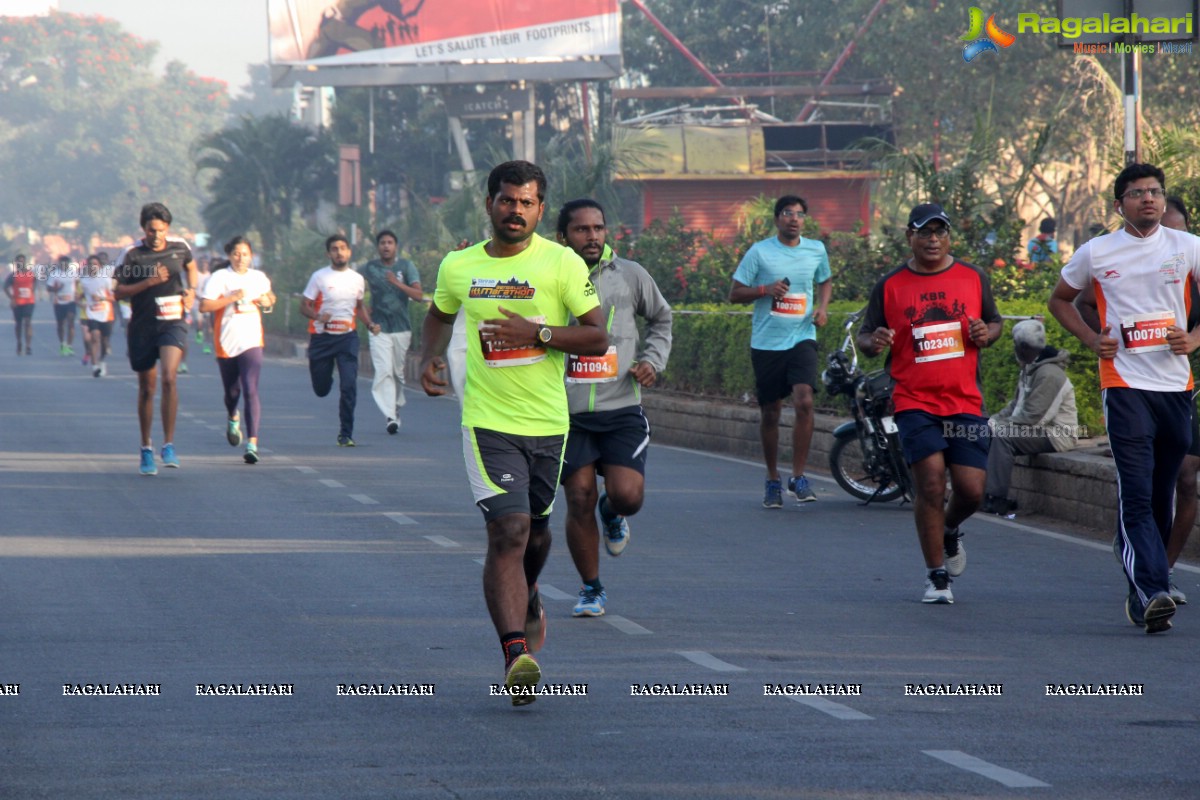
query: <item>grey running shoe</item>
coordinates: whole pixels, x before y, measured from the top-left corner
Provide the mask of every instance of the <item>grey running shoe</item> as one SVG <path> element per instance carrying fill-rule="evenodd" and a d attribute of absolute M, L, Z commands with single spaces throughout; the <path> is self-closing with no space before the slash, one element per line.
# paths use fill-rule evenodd
<path fill-rule="evenodd" d="M 1185 593 L 1176 586 L 1173 580 L 1173 569 L 1169 574 L 1169 595 L 1176 605 L 1183 605 L 1187 604 L 1187 597 Z"/>

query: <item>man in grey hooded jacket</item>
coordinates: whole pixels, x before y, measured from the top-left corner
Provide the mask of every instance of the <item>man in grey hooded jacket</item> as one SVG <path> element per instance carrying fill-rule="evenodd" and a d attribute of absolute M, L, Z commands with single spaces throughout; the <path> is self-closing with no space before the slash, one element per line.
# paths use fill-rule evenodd
<path fill-rule="evenodd" d="M 1067 451 L 1077 446 L 1078 423 L 1074 388 L 1065 371 L 1070 353 L 1046 345 L 1045 325 L 1039 320 L 1031 319 L 1016 323 L 1012 332 L 1017 360 L 1021 365 L 1016 397 L 991 419 L 992 430 L 983 511 L 1008 516 L 1017 506 L 1008 498 L 1015 456 Z"/>
<path fill-rule="evenodd" d="M 604 544 L 610 555 L 619 556 L 630 539 L 628 517 L 640 510 L 644 496 L 644 469 L 651 430 L 641 408 L 640 388 L 651 386 L 667 363 L 671 346 L 672 311 L 649 273 L 638 263 L 617 257 L 606 243 L 606 221 L 603 209 L 594 199 L 582 198 L 564 204 L 557 219 L 558 241 L 574 250 L 589 266 L 591 281 L 597 290 L 611 345 L 603 356 L 568 356 L 565 376 L 571 421 L 560 477 L 568 502 L 566 529 L 569 550 L 583 583 L 573 616 L 603 616 L 607 597 L 599 576 L 599 553 L 600 532 L 596 518 L 597 509 L 604 527 Z M 639 346 L 638 316 L 647 321 L 644 342 Z M 598 494 L 597 475 L 604 476 L 604 494 Z"/>

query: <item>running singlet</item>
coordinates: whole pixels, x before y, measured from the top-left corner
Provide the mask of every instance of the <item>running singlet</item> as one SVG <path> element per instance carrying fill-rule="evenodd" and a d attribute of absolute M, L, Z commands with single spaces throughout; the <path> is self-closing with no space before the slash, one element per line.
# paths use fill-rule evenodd
<path fill-rule="evenodd" d="M 253 348 L 261 348 L 264 343 L 260 308 L 254 301 L 271 291 L 270 279 L 260 270 L 250 269 L 240 275 L 231 267 L 214 273 L 207 279 L 202 297 L 208 300 L 216 300 L 242 289 L 243 298 L 213 312 L 213 324 L 216 358 L 233 358 Z"/>
<path fill-rule="evenodd" d="M 951 266 L 935 273 L 918 273 L 904 265 L 882 277 L 872 290 L 861 328 L 861 332 L 873 332 L 876 328 L 885 327 L 896 331 L 885 364 L 895 382 L 893 398 L 896 411 L 919 410 L 938 416 L 961 414 L 984 415 L 978 349 L 968 336 L 969 318 L 991 323 L 1002 320 L 994 301 L 987 276 L 974 266 L 956 260 Z"/>
<path fill-rule="evenodd" d="M 51 273 L 47 288 L 57 286 L 53 290 L 55 304 L 63 305 L 76 302 L 76 274 L 77 264 L 73 264 L 68 268 L 64 270 L 57 268 Z"/>
<path fill-rule="evenodd" d="M 1119 340 L 1115 359 L 1099 361 L 1101 388 L 1125 387 L 1151 391 L 1182 391 L 1192 389 L 1192 377 L 1187 356 L 1171 354 L 1166 341 L 1167 328 L 1172 325 L 1185 328 L 1192 299 L 1187 288 L 1188 274 L 1200 278 L 1200 239 L 1190 234 L 1160 226 L 1154 233 L 1143 239 L 1121 230 L 1090 240 L 1077 250 L 1061 272 L 1062 280 L 1079 290 L 1092 282 L 1102 326 L 1111 326 L 1110 335 Z"/>
<path fill-rule="evenodd" d="M 814 285 L 830 280 L 831 270 L 826 249 L 821 242 L 802 238 L 795 247 L 783 244 L 776 236 L 756 243 L 745 254 L 733 276 L 733 280 L 750 287 L 772 284 L 787 277 L 789 284 L 788 293 L 781 300 L 768 295 L 754 301 L 751 341 L 751 348 L 761 350 L 788 350 L 800 342 L 817 338 L 812 314 L 815 307 Z"/>
<path fill-rule="evenodd" d="M 132 312 L 131 323 L 137 326 L 154 323 L 173 323 L 182 321 L 184 314 L 182 294 L 186 287 L 187 277 L 185 267 L 192 259 L 192 253 L 185 241 L 176 237 L 167 237 L 165 249 L 158 251 L 151 250 L 141 242 L 126 250 L 114 275 L 119 285 L 130 285 L 138 283 L 154 275 L 157 265 L 161 264 L 167 268 L 169 277 L 166 283 L 152 286 L 129 298 Z"/>
<path fill-rule="evenodd" d="M 82 299 L 86 319 L 101 322 L 112 322 L 114 318 L 114 305 L 112 289 L 115 283 L 111 277 L 90 276 L 79 279 Z"/>
<path fill-rule="evenodd" d="M 359 273 L 348 267 L 337 271 L 331 266 L 327 266 L 313 273 L 302 295 L 313 302 L 316 313 L 330 312 L 331 316 L 328 322 L 310 321 L 309 330 L 310 334 L 345 334 L 355 331 L 355 312 L 358 301 L 363 299 L 365 291 L 365 281 Z"/>
<path fill-rule="evenodd" d="M 31 271 L 22 272 L 10 274 L 6 279 L 5 285 L 11 289 L 13 305 L 20 306 L 35 304 L 35 274 Z"/>
<path fill-rule="evenodd" d="M 485 251 L 486 242 L 447 255 L 440 266 L 434 303 L 441 311 L 453 315 L 461 306 L 466 317 L 467 345 L 467 374 L 462 425 L 527 436 L 562 435 L 568 431 L 569 421 L 562 352 L 544 347 L 498 348 L 481 338 L 480 325 L 484 320 L 502 318 L 501 307 L 548 326 L 565 326 L 570 315 L 581 316 L 599 305 L 585 262 L 571 250 L 534 234 L 526 250 L 510 258 L 492 258 Z"/>

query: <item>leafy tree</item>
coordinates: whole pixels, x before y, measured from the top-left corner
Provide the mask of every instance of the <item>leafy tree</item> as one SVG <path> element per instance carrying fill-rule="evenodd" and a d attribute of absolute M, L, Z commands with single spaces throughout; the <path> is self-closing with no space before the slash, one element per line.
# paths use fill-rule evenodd
<path fill-rule="evenodd" d="M 157 78 L 149 69 L 156 47 L 123 31 L 117 23 L 97 17 L 52 13 L 43 17 L 0 17 L 0 131 L 0 169 L 12 189 L 0 197 L 0 219 L 44 230 L 53 229 L 61 221 L 78 220 L 77 235 L 85 239 L 94 233 L 112 239 L 136 227 L 138 207 L 153 199 L 169 205 L 180 228 L 198 228 L 201 193 L 192 181 L 188 148 L 194 139 L 218 127 L 227 101 L 223 83 L 194 75 L 177 62 L 169 63 L 165 75 Z"/>
<path fill-rule="evenodd" d="M 194 155 L 195 171 L 206 183 L 212 198 L 202 209 L 208 230 L 218 241 L 253 230 L 261 237 L 263 254 L 270 259 L 280 259 L 285 236 L 299 214 L 314 212 L 321 198 L 330 198 L 336 186 L 337 162 L 336 150 L 330 134 L 294 124 L 281 114 L 262 117 L 242 117 L 236 125 L 203 137 L 198 143 Z"/>

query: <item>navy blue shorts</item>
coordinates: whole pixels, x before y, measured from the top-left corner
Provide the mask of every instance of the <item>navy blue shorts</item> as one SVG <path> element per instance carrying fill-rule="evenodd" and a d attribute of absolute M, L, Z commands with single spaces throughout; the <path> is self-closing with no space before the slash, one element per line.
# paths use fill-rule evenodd
<path fill-rule="evenodd" d="M 639 404 L 620 409 L 572 414 L 560 478 L 560 483 L 579 469 L 590 464 L 599 464 L 601 474 L 605 465 L 630 467 L 644 476 L 650 433 L 650 427 Z"/>
<path fill-rule="evenodd" d="M 937 452 L 944 452 L 945 463 L 986 470 L 990 443 L 990 436 L 986 417 L 967 414 L 960 414 L 942 417 L 918 410 L 905 410 L 895 415 L 904 457 L 907 463 L 911 465 Z"/>
<path fill-rule="evenodd" d="M 771 350 L 751 349 L 751 359 L 755 378 L 757 399 L 761 407 L 792 396 L 795 384 L 808 384 L 815 392 L 817 387 L 818 361 L 817 345 L 815 340 L 805 340 L 797 343 L 790 349 L 777 351 Z"/>

